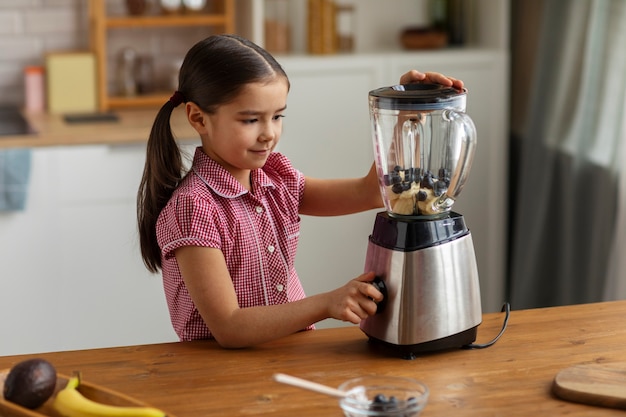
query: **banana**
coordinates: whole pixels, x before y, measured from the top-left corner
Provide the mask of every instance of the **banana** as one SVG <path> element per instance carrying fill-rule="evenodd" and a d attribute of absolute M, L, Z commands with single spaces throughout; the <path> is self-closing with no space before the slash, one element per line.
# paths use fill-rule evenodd
<path fill-rule="evenodd" d="M 91 400 L 82 395 L 77 389 L 80 383 L 80 377 L 76 375 L 70 377 L 66 386 L 58 392 L 53 402 L 53 408 L 61 415 L 65 417 L 167 417 L 164 412 L 155 408 L 149 407 L 116 406 L 99 403 Z"/>

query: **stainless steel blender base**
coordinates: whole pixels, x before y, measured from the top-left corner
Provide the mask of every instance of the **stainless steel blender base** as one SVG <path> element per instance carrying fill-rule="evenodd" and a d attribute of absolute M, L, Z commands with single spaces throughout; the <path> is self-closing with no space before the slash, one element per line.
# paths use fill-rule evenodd
<path fill-rule="evenodd" d="M 462 348 L 475 342 L 477 333 L 477 326 L 470 329 L 441 339 L 429 341 L 412 345 L 398 345 L 390 343 L 371 337 L 368 339 L 373 348 L 392 355 L 397 355 L 405 359 L 413 360 L 419 354 L 445 350 Z"/>
<path fill-rule="evenodd" d="M 387 294 L 385 307 L 378 313 L 362 321 L 360 326 L 363 332 L 373 340 L 409 351 L 419 352 L 459 347 L 474 341 L 476 336 L 476 327 L 482 322 L 482 317 L 478 273 L 471 235 L 469 231 L 461 237 L 426 248 L 410 251 L 395 250 L 380 246 L 370 240 L 367 253 L 365 271 L 373 271 L 383 281 Z"/>

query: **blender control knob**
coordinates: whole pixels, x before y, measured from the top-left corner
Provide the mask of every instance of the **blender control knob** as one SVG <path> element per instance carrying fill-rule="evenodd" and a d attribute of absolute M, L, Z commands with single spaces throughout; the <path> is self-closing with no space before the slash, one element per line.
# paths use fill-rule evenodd
<path fill-rule="evenodd" d="M 371 280 L 371 283 L 376 289 L 382 293 L 383 297 L 383 299 L 379 302 L 377 302 L 377 307 L 376 314 L 377 314 L 381 313 L 384 309 L 387 303 L 387 297 L 388 295 L 386 286 L 384 282 L 380 277 L 376 276 L 372 282 Z"/>

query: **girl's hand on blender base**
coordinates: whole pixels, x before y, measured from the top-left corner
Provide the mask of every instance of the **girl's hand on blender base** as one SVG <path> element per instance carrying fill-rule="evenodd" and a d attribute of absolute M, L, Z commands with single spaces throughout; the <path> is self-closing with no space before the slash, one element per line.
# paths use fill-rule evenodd
<path fill-rule="evenodd" d="M 459 89 L 463 88 L 464 84 L 462 80 L 460 80 L 435 72 L 429 72 L 423 73 L 416 70 L 412 70 L 400 76 L 400 84 L 421 83 L 433 83 L 440 84 L 446 86 L 450 86 Z"/>
<path fill-rule="evenodd" d="M 354 324 L 359 324 L 361 320 L 376 313 L 377 306 L 376 302 L 382 301 L 383 296 L 370 282 L 374 279 L 375 275 L 371 272 L 358 276 L 342 287 L 330 292 L 329 309 L 329 316 L 339 320 L 350 322 Z"/>

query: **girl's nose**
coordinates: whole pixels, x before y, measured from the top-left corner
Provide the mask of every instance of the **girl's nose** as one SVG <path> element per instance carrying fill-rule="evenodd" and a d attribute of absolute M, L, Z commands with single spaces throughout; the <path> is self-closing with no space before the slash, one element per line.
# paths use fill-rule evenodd
<path fill-rule="evenodd" d="M 267 125 L 263 131 L 262 131 L 260 136 L 260 140 L 265 141 L 271 141 L 276 139 L 278 134 L 277 130 L 274 126 L 270 125 Z"/>

